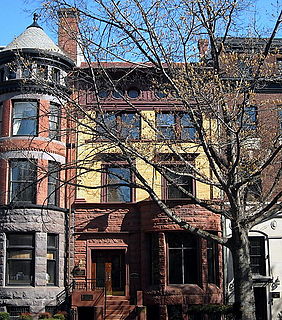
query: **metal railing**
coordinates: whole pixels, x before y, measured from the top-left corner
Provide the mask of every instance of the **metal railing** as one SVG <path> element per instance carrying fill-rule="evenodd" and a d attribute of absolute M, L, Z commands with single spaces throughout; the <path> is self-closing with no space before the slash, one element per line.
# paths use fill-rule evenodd
<path fill-rule="evenodd" d="M 103 279 L 83 279 L 79 280 L 74 280 L 73 283 L 73 290 L 86 291 L 92 291 L 98 289 L 105 289 L 105 280 Z"/>

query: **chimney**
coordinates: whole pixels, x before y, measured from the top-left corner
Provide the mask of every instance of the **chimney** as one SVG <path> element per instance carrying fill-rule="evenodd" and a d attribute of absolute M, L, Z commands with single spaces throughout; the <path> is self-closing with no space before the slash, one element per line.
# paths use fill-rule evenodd
<path fill-rule="evenodd" d="M 203 60 L 206 56 L 208 52 L 209 47 L 209 43 L 208 39 L 200 39 L 198 42 L 198 47 L 201 60 L 202 58 Z"/>
<path fill-rule="evenodd" d="M 78 18 L 79 16 L 77 10 L 74 8 L 63 8 L 58 11 L 59 24 L 58 29 L 58 45 L 77 65 L 78 61 L 78 53 L 79 49 L 78 40 L 79 31 L 78 22 Z"/>

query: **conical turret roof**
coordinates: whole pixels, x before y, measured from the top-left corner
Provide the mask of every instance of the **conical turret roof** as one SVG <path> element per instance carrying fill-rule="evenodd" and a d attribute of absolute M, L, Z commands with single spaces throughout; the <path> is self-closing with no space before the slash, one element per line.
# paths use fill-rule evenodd
<path fill-rule="evenodd" d="M 65 56 L 65 54 L 53 41 L 44 31 L 37 23 L 37 19 L 35 15 L 34 21 L 31 25 L 26 28 L 26 30 L 17 37 L 0 52 L 13 50 L 32 49 L 47 51 L 51 53 L 57 53 L 61 54 Z"/>

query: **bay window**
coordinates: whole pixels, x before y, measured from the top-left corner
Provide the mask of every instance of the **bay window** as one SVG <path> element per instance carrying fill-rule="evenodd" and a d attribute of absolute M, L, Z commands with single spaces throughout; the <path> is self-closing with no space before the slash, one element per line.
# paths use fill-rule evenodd
<path fill-rule="evenodd" d="M 38 101 L 14 101 L 13 105 L 12 122 L 12 135 L 17 136 L 36 136 L 37 134 L 38 111 Z"/>

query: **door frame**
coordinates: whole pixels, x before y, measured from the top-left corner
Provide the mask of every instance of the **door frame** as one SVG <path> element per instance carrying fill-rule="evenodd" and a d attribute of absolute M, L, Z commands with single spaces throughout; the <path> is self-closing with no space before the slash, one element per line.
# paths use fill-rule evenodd
<path fill-rule="evenodd" d="M 123 250 L 124 252 L 125 275 L 125 280 L 124 278 L 125 284 L 125 296 L 129 298 L 129 267 L 128 263 L 127 254 L 128 247 L 126 244 L 122 245 L 118 245 L 116 246 L 93 244 L 95 245 L 90 244 L 92 245 L 87 246 L 86 268 L 86 278 L 89 279 L 92 277 L 92 251 L 95 250 Z"/>

